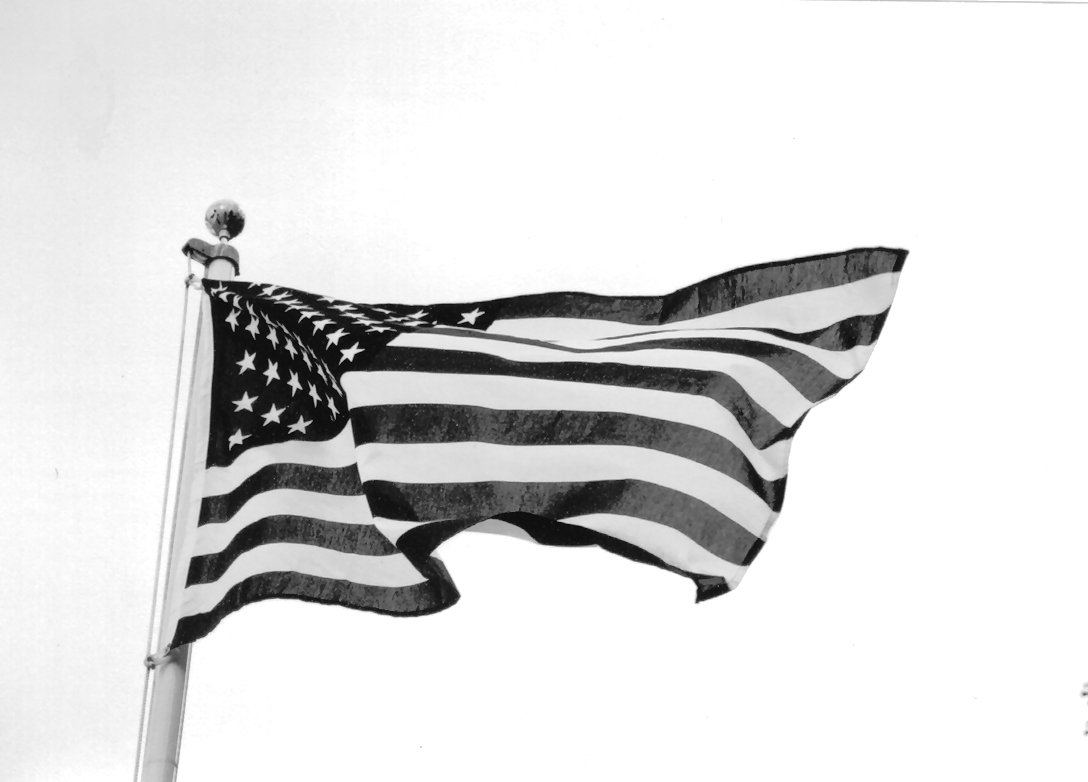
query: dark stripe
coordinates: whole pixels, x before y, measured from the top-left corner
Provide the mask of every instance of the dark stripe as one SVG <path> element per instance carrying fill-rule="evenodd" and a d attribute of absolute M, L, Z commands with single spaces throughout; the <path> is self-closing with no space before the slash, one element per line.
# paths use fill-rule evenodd
<path fill-rule="evenodd" d="M 762 478 L 739 448 L 720 435 L 689 425 L 645 417 L 611 412 L 516 410 L 495 410 L 478 407 L 418 404 L 408 405 L 372 406 L 351 410 L 356 446 L 371 442 L 390 443 L 440 443 L 474 441 L 506 445 L 563 445 L 586 444 L 632 446 L 662 451 L 700 463 L 727 475 L 749 487 L 776 511 L 780 511 L 786 478 L 770 481 Z"/>
<path fill-rule="evenodd" d="M 858 346 L 874 344 L 879 337 L 887 318 L 889 310 L 875 315 L 857 316 L 840 321 L 823 329 L 808 332 L 796 333 L 770 328 L 761 328 L 756 330 L 786 339 L 800 342 L 819 348 L 835 351 L 845 351 Z"/>
<path fill-rule="evenodd" d="M 758 537 L 702 501 L 673 489 L 637 480 L 580 482 L 486 482 L 435 484 L 410 484 L 369 480 L 365 485 L 368 499 L 375 517 L 401 520 L 430 522 L 463 519 L 488 519 L 511 513 L 527 513 L 554 520 L 595 513 L 614 513 L 659 523 L 675 529 L 721 558 L 736 564 L 741 564 Z M 398 539 L 398 549 L 404 544 Z"/>
<path fill-rule="evenodd" d="M 665 391 L 708 397 L 733 414 L 744 431 L 759 449 L 792 435 L 793 426 L 786 426 L 749 397 L 737 381 L 721 373 L 702 370 L 631 366 L 620 364 L 589 364 L 581 362 L 557 362 L 539 363 L 517 362 L 481 353 L 390 346 L 375 357 L 370 369 L 374 371 L 404 371 L 461 374 L 492 375 L 590 383 Z M 436 376 L 434 383 L 441 383 L 441 378 Z"/>
<path fill-rule="evenodd" d="M 387 538 L 371 524 L 348 524 L 290 515 L 268 516 L 248 525 L 235 536 L 225 550 L 212 554 L 196 556 L 191 559 L 186 585 L 212 582 L 220 578 L 230 565 L 243 553 L 268 543 L 298 543 L 346 553 L 376 556 L 394 555 L 399 551 Z"/>
<path fill-rule="evenodd" d="M 356 465 L 334 468 L 285 463 L 267 465 L 252 475 L 231 492 L 203 499 L 197 525 L 225 522 L 232 518 L 245 503 L 257 494 L 276 489 L 293 489 L 342 496 L 362 495 L 362 487 Z"/>
<path fill-rule="evenodd" d="M 901 270 L 907 254 L 905 250 L 874 248 L 852 250 L 848 252 L 754 265 L 729 271 L 664 296 L 606 296 L 577 292 L 537 294 L 482 302 L 478 306 L 496 319 L 540 317 L 565 317 L 598 319 L 637 324 L 664 324 L 726 311 L 761 301 L 851 283 L 879 274 Z"/>
<path fill-rule="evenodd" d="M 782 329 L 751 327 L 744 328 L 769 334 L 822 349 L 834 351 L 845 351 L 861 345 L 867 345 L 875 343 L 887 317 L 888 309 L 876 315 L 863 315 L 847 318 L 823 329 L 807 332 L 790 332 Z M 601 343 L 658 334 L 665 336 L 676 333 L 671 329 L 657 329 L 596 338 Z M 699 328 L 692 331 L 715 332 L 728 337 L 729 328 Z M 434 333 L 464 334 L 463 331 L 435 328 Z M 537 344 L 552 344 L 545 342 Z"/>
<path fill-rule="evenodd" d="M 228 590 L 223 600 L 209 612 L 182 618 L 168 648 L 172 649 L 205 636 L 228 614 L 247 604 L 271 598 L 292 598 L 311 602 L 343 606 L 387 615 L 412 616 L 434 613 L 457 603 L 459 594 L 441 563 L 432 558 L 436 568 L 430 580 L 407 587 L 378 587 L 291 572 L 272 572 L 259 574 L 246 579 Z"/>
<path fill-rule="evenodd" d="M 828 370 L 817 361 L 790 347 L 730 337 L 726 331 L 720 331 L 718 337 L 711 334 L 698 337 L 668 337 L 625 344 L 614 344 L 596 348 L 578 348 L 556 343 L 502 335 L 479 335 L 464 331 L 447 330 L 440 333 L 457 338 L 477 339 L 482 336 L 495 341 L 530 345 L 557 352 L 581 355 L 593 355 L 623 353 L 636 353 L 647 350 L 698 351 L 716 354 L 737 355 L 755 359 L 773 368 L 809 400 L 815 402 L 825 398 L 827 394 L 842 387 L 844 380 Z M 530 358 L 525 358 L 522 363 L 539 363 Z M 723 373 L 727 369 L 723 361 Z"/>
<path fill-rule="evenodd" d="M 697 589 L 696 603 L 730 591 L 725 578 L 688 572 L 671 565 L 637 546 L 596 531 L 527 513 L 508 513 L 496 517 L 525 531 L 537 542 L 545 545 L 565 547 L 595 545 L 605 550 L 636 562 L 652 565 L 668 571 L 689 577 L 695 582 Z M 484 519 L 470 519 L 445 521 L 421 526 L 408 531 L 397 542 L 402 548 L 416 552 L 418 556 L 427 556 L 442 543 Z M 762 541 L 757 541 L 746 560 L 746 565 L 762 546 Z"/>

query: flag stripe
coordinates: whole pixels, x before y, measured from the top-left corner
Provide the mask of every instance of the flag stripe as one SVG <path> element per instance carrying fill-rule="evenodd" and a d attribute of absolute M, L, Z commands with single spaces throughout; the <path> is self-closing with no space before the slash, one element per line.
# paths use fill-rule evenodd
<path fill-rule="evenodd" d="M 215 553 L 193 556 L 189 569 L 187 585 L 210 582 L 219 579 L 240 555 L 262 545 L 277 543 L 294 543 L 320 547 L 340 552 L 381 556 L 396 555 L 400 553 L 387 538 L 372 525 L 333 522 L 291 515 L 277 515 L 264 517 L 248 525 L 231 539 L 229 545 Z"/>
<path fill-rule="evenodd" d="M 720 373 L 568 363 L 534 366 L 522 365 L 480 354 L 399 349 L 382 353 L 372 371 L 346 373 L 341 379 L 351 408 L 380 404 L 453 404 L 501 409 L 577 410 L 621 412 L 683 423 L 717 433 L 737 444 L 765 479 L 781 477 L 784 464 L 778 456 L 789 449 L 784 440 L 793 436 L 795 424 L 788 428 L 751 400 L 734 380 Z"/>
<path fill-rule="evenodd" d="M 707 396 L 618 386 L 611 387 L 575 381 L 526 378 L 496 374 L 462 375 L 453 373 L 442 376 L 441 382 L 435 382 L 435 376 L 425 372 L 376 372 L 344 374 L 343 382 L 352 410 L 377 406 L 404 404 L 429 404 L 485 408 L 495 410 L 581 411 L 624 414 L 688 425 L 714 433 L 734 444 L 764 479 L 775 480 L 784 476 L 793 429 L 783 429 L 777 421 L 774 430 L 763 434 L 773 443 L 760 448 L 749 438 L 750 420 L 737 417 Z"/>
<path fill-rule="evenodd" d="M 638 330 L 619 335 L 590 340 L 563 340 L 562 344 L 585 345 L 596 345 L 635 340 L 642 338 L 689 335 L 722 335 L 765 340 L 771 336 L 786 340 L 789 345 L 809 347 L 829 352 L 840 352 L 874 344 L 887 317 L 887 310 L 876 315 L 856 316 L 839 321 L 827 327 L 802 333 L 789 332 L 780 329 L 735 327 L 727 328 L 677 328 L 667 327 Z M 522 338 L 509 335 L 502 335 L 497 338 L 513 339 Z"/>
<path fill-rule="evenodd" d="M 754 330 L 829 351 L 840 351 L 850 349 L 856 346 L 874 345 L 879 337 L 887 318 L 889 309 L 878 314 L 858 316 L 839 321 L 827 327 L 800 333 L 771 328 L 767 328 Z"/>
<path fill-rule="evenodd" d="M 221 551 L 229 545 L 231 540 L 249 525 L 269 516 L 282 515 L 293 515 L 346 524 L 372 524 L 372 518 L 366 498 L 361 495 L 338 495 L 287 489 L 274 489 L 256 495 L 248 500 L 231 516 L 219 522 L 199 526 L 194 533 L 194 553 L 202 555 Z"/>
<path fill-rule="evenodd" d="M 758 536 L 765 526 L 772 509 L 748 487 L 708 467 L 670 454 L 636 447 L 587 445 L 507 446 L 475 442 L 434 444 L 402 444 L 368 443 L 356 448 L 361 473 L 367 476 L 366 487 L 372 480 L 419 484 L 490 482 L 541 483 L 583 483 L 595 481 L 628 480 L 644 481 L 675 490 L 702 501 Z"/>
<path fill-rule="evenodd" d="M 330 579 L 384 587 L 402 587 L 424 582 L 424 577 L 403 554 L 380 556 L 339 552 L 304 544 L 280 542 L 266 544 L 240 554 L 230 565 L 222 576 L 214 582 L 190 585 L 185 589 L 181 614 L 185 616 L 211 611 L 223 599 L 230 588 L 248 578 L 265 572 L 288 571 Z"/>
<path fill-rule="evenodd" d="M 321 467 L 340 468 L 354 465 L 354 436 L 346 424 L 333 438 L 318 440 L 291 440 L 253 447 L 245 451 L 229 465 L 209 467 L 206 471 L 204 482 L 204 496 L 214 496 L 228 493 L 234 490 L 250 477 L 266 466 L 280 464 L 307 465 Z"/>
<path fill-rule="evenodd" d="M 448 577 L 403 587 L 391 588 L 288 571 L 262 573 L 246 578 L 227 589 L 220 600 L 206 610 L 182 617 L 179 622 L 172 647 L 203 637 L 213 630 L 223 618 L 244 605 L 272 598 L 292 598 L 311 602 L 343 606 L 377 613 L 404 616 L 424 615 L 438 611 L 455 604 L 459 596 Z"/>
<path fill-rule="evenodd" d="M 577 516 L 611 514 L 629 519 L 629 532 L 639 539 L 646 525 L 634 523 L 639 520 L 676 530 L 725 561 L 741 565 L 760 538 L 759 533 L 749 530 L 709 504 L 678 490 L 645 481 L 620 479 L 613 480 L 553 482 L 525 481 L 492 481 L 418 484 L 382 480 L 366 481 L 366 488 L 375 516 L 383 519 L 430 522 L 457 519 L 505 518 L 505 514 L 516 512 L 530 513 L 543 519 L 573 522 Z M 764 529 L 774 518 L 769 511 L 762 516 Z"/>
<path fill-rule="evenodd" d="M 563 520 L 567 523 L 584 527 L 637 546 L 653 554 L 666 563 L 687 573 L 719 576 L 726 579 L 732 587 L 738 584 L 747 568 L 743 563 L 749 560 L 753 549 L 758 549 L 760 541 L 754 540 L 749 548 L 739 557 L 722 558 L 686 537 L 684 531 L 673 526 L 639 518 L 634 518 L 617 513 L 600 513 L 569 517 Z"/>
<path fill-rule="evenodd" d="M 601 445 L 625 445 L 655 449 L 702 463 L 749 486 L 774 510 L 780 510 L 786 479 L 764 480 L 738 446 L 717 434 L 684 424 L 623 413 L 562 410 L 497 410 L 467 406 L 411 404 L 372 406 L 352 410 L 352 422 L 357 446 L 370 442 L 393 443 L 434 443 L 454 441 L 475 441 L 506 445 L 531 445 L 544 442 L 554 445 L 572 445 L 590 443 Z"/>
<path fill-rule="evenodd" d="M 851 378 L 864 365 L 872 351 L 872 345 L 840 345 L 834 349 L 821 348 L 806 344 L 798 338 L 756 329 L 694 329 L 668 332 L 654 331 L 603 340 L 562 343 L 578 350 L 605 350 L 618 349 L 635 350 L 641 347 L 674 347 L 682 349 L 701 349 L 713 352 L 728 352 L 740 342 L 751 343 L 740 348 L 757 357 L 769 347 L 780 348 L 787 355 L 800 354 L 808 360 L 818 363 L 822 369 L 840 378 Z"/>
<path fill-rule="evenodd" d="M 226 521 L 237 512 L 251 499 L 271 490 L 296 490 L 343 496 L 362 494 L 362 487 L 357 468 L 354 463 L 344 467 L 320 467 L 287 463 L 279 463 L 262 467 L 229 492 L 218 496 L 206 496 L 203 501 L 198 524 L 219 523 Z"/>
<path fill-rule="evenodd" d="M 560 353 L 569 353 L 578 356 L 556 356 L 554 360 L 577 360 L 584 356 L 592 356 L 588 360 L 609 359 L 613 353 L 639 351 L 637 356 L 623 360 L 638 362 L 638 356 L 657 355 L 657 351 L 702 351 L 756 359 L 770 366 L 811 401 L 818 401 L 829 387 L 836 387 L 859 372 L 872 350 L 872 346 L 862 346 L 846 351 L 829 351 L 813 348 L 762 331 L 746 329 L 724 330 L 690 330 L 651 335 L 642 334 L 605 341 L 582 342 L 577 346 L 568 341 L 563 343 L 546 342 L 435 328 L 427 331 L 425 336 L 432 339 L 447 337 L 453 339 L 466 338 L 524 345 Z M 425 341 L 403 339 L 397 341 L 397 346 L 436 347 Z M 510 352 L 500 350 L 499 355 L 516 360 L 535 360 L 518 358 Z M 470 350 L 477 349 L 475 343 L 466 347 Z"/>
<path fill-rule="evenodd" d="M 605 296 L 575 292 L 527 295 L 481 303 L 483 309 L 498 309 L 501 318 L 556 317 L 602 319 L 628 323 L 663 323 L 693 318 L 704 312 L 730 311 L 770 300 L 831 288 L 845 287 L 855 282 L 900 271 L 906 255 L 904 251 L 879 248 L 854 250 L 848 252 L 746 267 L 721 274 L 664 296 Z"/>
<path fill-rule="evenodd" d="M 399 348 L 421 348 L 443 353 L 468 352 L 483 354 L 522 364 L 524 372 L 535 373 L 546 363 L 579 363 L 605 365 L 612 372 L 617 365 L 639 368 L 636 377 L 648 369 L 689 370 L 710 372 L 722 377 L 729 377 L 738 384 L 746 396 L 780 422 L 787 425 L 794 423 L 811 405 L 804 394 L 770 366 L 749 356 L 733 353 L 726 356 L 694 350 L 644 348 L 634 351 L 613 350 L 597 352 L 572 352 L 553 345 L 483 338 L 467 332 L 460 334 L 435 334 L 429 331 L 403 333 L 394 339 L 381 355 L 394 352 Z"/>
<path fill-rule="evenodd" d="M 843 286 L 781 296 L 753 302 L 736 309 L 716 310 L 712 300 L 704 301 L 700 310 L 688 307 L 688 318 L 674 313 L 657 318 L 631 320 L 620 314 L 609 318 L 603 311 L 598 318 L 579 318 L 576 312 L 566 316 L 558 312 L 530 316 L 510 314 L 506 308 L 500 308 L 500 317 L 488 327 L 488 332 L 534 339 L 568 340 L 573 339 L 599 339 L 636 333 L 650 326 L 668 330 L 679 328 L 773 328 L 795 333 L 802 333 L 825 328 L 843 320 L 860 315 L 877 315 L 890 307 L 898 281 L 898 273 L 890 273 L 856 281 Z"/>
<path fill-rule="evenodd" d="M 592 529 L 599 524 L 606 528 L 606 523 L 583 517 L 584 526 L 542 518 L 529 513 L 517 512 L 502 515 L 499 521 L 525 531 L 534 541 L 553 546 L 582 546 L 595 545 L 635 561 L 650 564 L 691 578 L 697 586 L 697 601 L 728 591 L 732 585 L 722 576 L 691 572 L 666 562 L 644 546 Z M 477 527 L 479 523 L 471 521 L 447 521 L 421 525 L 403 534 L 400 543 L 406 549 L 422 552 L 432 551 L 443 542 L 459 532 Z M 711 558 L 710 569 L 733 573 L 738 580 L 746 568 L 722 562 Z M 619 526 L 635 525 L 623 533 L 637 541 L 638 525 L 645 523 L 640 520 L 630 519 Z M 654 546 L 655 532 L 649 531 L 646 536 L 648 545 Z M 680 556 L 679 552 L 671 552 L 670 557 Z"/>

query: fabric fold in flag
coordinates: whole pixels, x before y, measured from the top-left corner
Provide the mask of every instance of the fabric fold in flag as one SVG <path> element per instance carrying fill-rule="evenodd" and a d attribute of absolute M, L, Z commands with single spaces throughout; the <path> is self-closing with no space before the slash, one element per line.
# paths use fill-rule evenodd
<path fill-rule="evenodd" d="M 683 575 L 694 582 L 698 601 L 735 589 L 782 511 L 791 441 L 810 408 L 838 392 L 863 370 L 883 329 L 907 252 L 874 248 L 738 268 L 663 296 L 613 296 L 564 291 L 454 304 L 362 304 L 269 284 L 205 281 L 203 354 L 210 363 L 210 386 L 194 396 L 207 423 L 207 448 L 190 523 L 182 534 L 185 583 L 173 611 L 173 648 L 206 635 L 229 613 L 257 600 L 288 597 L 395 615 L 422 615 L 445 609 L 459 599 L 453 580 L 434 550 L 465 530 L 499 531 L 551 546 L 592 546 Z"/>

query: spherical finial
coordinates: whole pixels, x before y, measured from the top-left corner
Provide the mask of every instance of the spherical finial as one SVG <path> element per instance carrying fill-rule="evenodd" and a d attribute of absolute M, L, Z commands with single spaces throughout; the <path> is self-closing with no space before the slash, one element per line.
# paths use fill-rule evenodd
<path fill-rule="evenodd" d="M 205 213 L 205 223 L 209 231 L 221 241 L 225 242 L 239 235 L 243 230 L 245 223 L 245 217 L 240 207 L 235 201 L 228 199 L 221 199 L 210 205 Z"/>

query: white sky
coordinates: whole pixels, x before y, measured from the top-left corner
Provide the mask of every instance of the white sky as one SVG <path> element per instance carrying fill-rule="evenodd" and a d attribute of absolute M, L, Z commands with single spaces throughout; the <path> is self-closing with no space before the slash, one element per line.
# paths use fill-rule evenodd
<path fill-rule="evenodd" d="M 202 210 L 217 197 L 237 198 L 250 220 L 238 242 L 245 277 L 366 301 L 456 301 L 554 289 L 659 294 L 735 266 L 873 244 L 911 249 L 892 318 L 865 375 L 806 421 L 795 447 L 783 517 L 739 592 L 695 607 L 689 581 L 594 550 L 557 550 L 475 534 L 441 549 L 463 596 L 459 606 L 431 618 L 397 619 L 287 601 L 267 601 L 231 616 L 195 648 L 179 780 L 714 779 L 1085 779 L 1088 711 L 1077 693 L 1088 675 L 1083 477 L 1083 305 L 1086 283 L 1088 6 L 917 3 L 433 2 L 7 2 L 0 9 L 0 246 L 3 257 L 0 486 L 0 780 L 118 780 L 132 776 L 181 314 L 184 241 L 203 234 Z"/>

